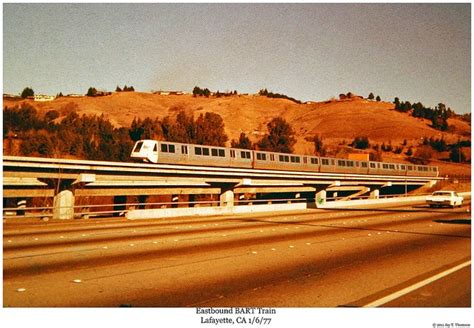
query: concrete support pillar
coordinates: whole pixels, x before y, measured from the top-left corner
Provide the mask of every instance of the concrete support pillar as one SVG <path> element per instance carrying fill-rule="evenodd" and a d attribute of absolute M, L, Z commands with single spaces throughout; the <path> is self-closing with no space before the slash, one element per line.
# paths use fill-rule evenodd
<path fill-rule="evenodd" d="M 325 205 L 326 203 L 326 191 L 324 190 L 322 190 L 316 193 L 316 207 L 318 207 L 320 205 Z"/>
<path fill-rule="evenodd" d="M 379 199 L 379 191 L 380 190 L 376 189 L 371 192 L 370 193 L 369 198 L 372 199 Z"/>
<path fill-rule="evenodd" d="M 54 198 L 53 207 L 53 219 L 73 219 L 74 215 L 74 204 L 75 200 L 74 195 L 71 190 L 63 190 L 57 194 Z"/>
<path fill-rule="evenodd" d="M 220 206 L 229 207 L 235 206 L 234 205 L 234 192 L 231 190 L 227 190 L 220 195 Z"/>

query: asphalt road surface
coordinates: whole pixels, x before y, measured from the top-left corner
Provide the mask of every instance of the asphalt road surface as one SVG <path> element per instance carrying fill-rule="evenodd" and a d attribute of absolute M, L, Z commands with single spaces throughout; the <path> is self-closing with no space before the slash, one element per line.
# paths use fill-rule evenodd
<path fill-rule="evenodd" d="M 121 306 L 186 307 L 235 306 L 258 307 L 350 307 L 376 306 L 397 307 L 471 307 L 471 218 L 466 206 L 455 209 L 431 209 L 425 206 L 408 206 L 395 208 L 367 210 L 312 210 L 269 214 L 128 221 L 124 219 L 110 218 L 67 221 L 39 221 L 4 220 L 3 251 L 3 302 L 5 307 L 117 307 Z"/>

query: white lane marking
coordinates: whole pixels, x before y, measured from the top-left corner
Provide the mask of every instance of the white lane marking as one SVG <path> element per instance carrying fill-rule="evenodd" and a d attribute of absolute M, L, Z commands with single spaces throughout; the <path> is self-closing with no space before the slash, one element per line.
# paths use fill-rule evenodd
<path fill-rule="evenodd" d="M 290 245 L 289 248 L 294 248 L 296 246 Z"/>
<path fill-rule="evenodd" d="M 6 241 L 9 243 L 10 243 L 13 241 L 11 240 Z"/>
<path fill-rule="evenodd" d="M 250 252 L 253 254 L 257 254 L 257 252 L 255 251 Z"/>
<path fill-rule="evenodd" d="M 311 245 L 311 243 L 307 242 L 306 245 Z"/>
<path fill-rule="evenodd" d="M 158 242 L 157 241 L 153 241 L 153 244 L 157 244 Z"/>
<path fill-rule="evenodd" d="M 75 283 L 80 283 L 83 281 L 79 279 L 76 279 L 72 281 Z"/>
<path fill-rule="evenodd" d="M 132 247 L 136 245 L 132 243 L 133 244 L 130 244 L 128 245 Z"/>
<path fill-rule="evenodd" d="M 17 292 L 23 292 L 27 290 L 24 288 L 19 288 L 18 287 Z"/>
<path fill-rule="evenodd" d="M 276 251 L 276 249 L 275 248 L 271 248 L 272 251 Z"/>
<path fill-rule="evenodd" d="M 450 274 L 462 269 L 467 266 L 471 265 L 471 260 L 470 260 L 452 268 L 435 275 L 422 281 L 391 294 L 384 297 L 368 304 L 367 304 L 362 307 L 377 307 L 387 303 L 391 301 L 407 294 L 415 290 L 425 286 Z"/>
<path fill-rule="evenodd" d="M 63 237 L 65 236 L 60 236 L 61 239 L 65 238 Z"/>
<path fill-rule="evenodd" d="M 104 249 L 108 249 L 108 247 L 106 246 L 101 247 Z"/>
<path fill-rule="evenodd" d="M 39 240 L 37 239 L 39 238 L 34 238 L 35 241 Z"/>

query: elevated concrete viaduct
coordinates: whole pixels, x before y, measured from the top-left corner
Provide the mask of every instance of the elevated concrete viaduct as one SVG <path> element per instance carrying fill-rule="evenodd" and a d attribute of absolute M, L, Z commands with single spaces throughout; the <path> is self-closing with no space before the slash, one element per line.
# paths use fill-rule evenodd
<path fill-rule="evenodd" d="M 166 196 L 177 203 L 183 199 L 187 200 L 186 206 L 190 215 L 202 210 L 193 209 L 196 197 L 206 197 L 212 200 L 214 206 L 233 210 L 240 204 L 262 204 L 281 203 L 305 200 L 305 205 L 317 206 L 333 199 L 351 200 L 363 197 L 377 199 L 385 195 L 408 194 L 421 186 L 432 185 L 443 178 L 319 173 L 287 171 L 208 167 L 78 160 L 5 156 L 3 160 L 3 187 L 4 207 L 8 207 L 14 200 L 39 198 L 48 199 L 54 208 L 53 213 L 54 218 L 69 219 L 75 217 L 76 198 L 113 197 L 116 208 L 126 212 L 137 211 L 146 207 L 146 198 L 152 196 Z M 128 206 L 126 199 L 132 195 L 144 200 L 139 208 Z M 267 210 L 278 210 L 274 205 Z M 166 207 L 177 207 L 176 203 Z M 264 209 L 261 205 L 259 211 Z"/>

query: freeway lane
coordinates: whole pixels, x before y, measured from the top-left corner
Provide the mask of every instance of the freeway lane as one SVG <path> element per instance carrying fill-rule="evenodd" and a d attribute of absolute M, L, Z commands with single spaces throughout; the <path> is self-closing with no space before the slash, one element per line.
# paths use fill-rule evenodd
<path fill-rule="evenodd" d="M 311 306 L 315 307 L 362 306 L 375 299 L 386 295 L 413 282 L 470 258 L 470 216 L 465 207 L 460 209 L 429 209 L 422 206 L 371 210 L 311 210 L 287 213 L 231 216 L 206 218 L 180 218 L 130 222 L 123 219 L 95 219 L 66 222 L 57 221 L 23 223 L 4 221 L 4 306 L 277 306 Z M 448 286 L 455 286 L 471 274 L 468 270 L 448 276 L 425 288 L 431 288 L 430 292 L 421 291 L 423 298 L 406 295 L 404 303 L 387 303 L 386 306 L 421 306 L 425 303 L 437 306 L 470 306 L 470 285 L 462 291 Z M 455 289 L 449 298 L 436 293 L 444 288 Z M 436 302 L 429 298 L 428 294 L 436 298 Z"/>

